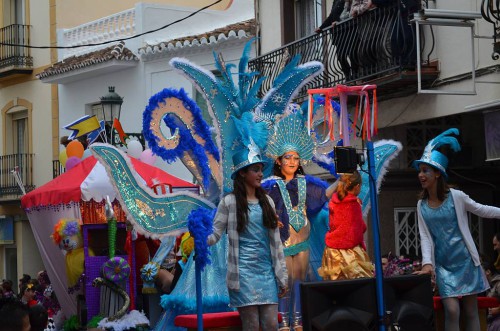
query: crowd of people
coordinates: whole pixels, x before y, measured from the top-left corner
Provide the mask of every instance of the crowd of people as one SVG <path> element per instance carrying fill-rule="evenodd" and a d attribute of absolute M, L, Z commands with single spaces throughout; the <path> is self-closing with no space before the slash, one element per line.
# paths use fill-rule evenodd
<path fill-rule="evenodd" d="M 45 330 L 49 331 L 55 329 L 54 322 L 54 317 L 61 309 L 51 285 L 46 271 L 40 271 L 34 279 L 30 275 L 24 274 L 19 280 L 17 286 L 17 291 L 14 290 L 14 284 L 12 280 L 4 279 L 0 285 L 0 331 L 40 331 Z"/>

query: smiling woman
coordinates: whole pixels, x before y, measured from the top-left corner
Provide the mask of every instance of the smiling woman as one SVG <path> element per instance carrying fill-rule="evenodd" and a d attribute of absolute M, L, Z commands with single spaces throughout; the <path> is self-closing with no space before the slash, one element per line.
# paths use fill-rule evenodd
<path fill-rule="evenodd" d="M 302 331 L 302 322 L 299 291 L 299 284 L 306 279 L 309 266 L 309 239 L 311 232 L 311 226 L 308 216 L 317 214 L 326 202 L 327 198 L 325 191 L 325 187 L 314 181 L 307 181 L 305 175 L 302 164 L 311 160 L 313 155 L 314 145 L 312 138 L 308 134 L 302 118 L 299 113 L 293 113 L 280 120 L 276 126 L 267 147 L 267 154 L 275 159 L 273 170 L 275 174 L 264 183 L 264 187 L 275 203 L 280 225 L 280 235 L 284 248 L 288 273 L 288 285 L 291 291 L 279 302 L 279 310 L 283 320 L 279 329 L 285 331 L 291 330 Z"/>
<path fill-rule="evenodd" d="M 418 225 L 421 239 L 422 261 L 423 269 L 416 274 L 430 274 L 436 277 L 436 282 L 445 312 L 445 330 L 459 330 L 460 311 L 461 305 L 463 310 L 466 331 L 480 330 L 480 326 L 477 305 L 477 294 L 483 292 L 489 288 L 485 273 L 481 267 L 479 255 L 471 235 L 468 225 L 468 212 L 472 213 L 484 218 L 500 218 L 500 208 L 483 205 L 476 202 L 463 192 L 450 188 L 446 182 L 448 159 L 445 153 L 445 149 L 450 149 L 457 152 L 461 149 L 456 137 L 460 132 L 456 129 L 449 129 L 431 140 L 427 145 L 421 158 L 414 162 L 422 188 L 421 198 L 417 203 Z M 458 303 L 460 297 L 462 304 Z"/>
<path fill-rule="evenodd" d="M 209 235 L 207 241 L 210 246 L 217 243 L 226 231 L 228 236 L 227 275 L 227 283 L 231 307 L 237 307 L 245 330 L 258 330 L 260 326 L 264 330 L 275 330 L 277 325 L 278 299 L 286 292 L 287 278 L 283 249 L 279 235 L 278 225 L 273 202 L 261 187 L 262 173 L 265 162 L 262 158 L 258 149 L 252 142 L 247 148 L 243 148 L 233 155 L 233 191 L 222 199 L 217 209 L 213 224 L 213 233 Z"/>

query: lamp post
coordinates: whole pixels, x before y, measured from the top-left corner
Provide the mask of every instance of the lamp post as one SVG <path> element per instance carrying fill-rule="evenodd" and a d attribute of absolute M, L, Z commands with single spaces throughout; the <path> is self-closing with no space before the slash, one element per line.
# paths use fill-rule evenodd
<path fill-rule="evenodd" d="M 109 136 L 109 143 L 114 145 L 112 140 L 113 128 L 113 122 L 115 118 L 119 120 L 121 111 L 121 106 L 123 102 L 123 98 L 115 92 L 115 86 L 109 86 L 107 94 L 100 98 L 103 116 L 103 119 L 105 123 L 106 132 L 105 133 L 107 139 Z"/>

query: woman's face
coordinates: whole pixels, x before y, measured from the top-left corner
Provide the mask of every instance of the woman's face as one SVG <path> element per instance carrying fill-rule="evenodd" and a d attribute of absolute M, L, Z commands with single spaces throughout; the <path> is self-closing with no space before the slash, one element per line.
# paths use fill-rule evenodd
<path fill-rule="evenodd" d="M 285 153 L 282 157 L 277 159 L 276 161 L 281 168 L 281 172 L 285 177 L 286 180 L 290 180 L 290 179 L 294 178 L 295 174 L 297 170 L 300 165 L 300 158 L 297 152 L 293 151 L 292 151 Z"/>
<path fill-rule="evenodd" d="M 24 298 L 28 300 L 29 302 L 29 300 L 33 300 L 33 299 L 35 295 L 34 289 L 32 288 L 27 288 L 24 293 Z"/>
<path fill-rule="evenodd" d="M 263 176 L 263 164 L 261 163 L 257 163 L 247 167 L 247 168 L 239 172 L 244 178 L 245 184 L 251 187 L 260 187 Z"/>
<path fill-rule="evenodd" d="M 423 163 L 419 165 L 419 169 L 418 178 L 421 184 L 422 188 L 428 190 L 436 186 L 437 185 L 437 181 L 441 173 L 437 170 L 430 166 L 426 164 Z"/>

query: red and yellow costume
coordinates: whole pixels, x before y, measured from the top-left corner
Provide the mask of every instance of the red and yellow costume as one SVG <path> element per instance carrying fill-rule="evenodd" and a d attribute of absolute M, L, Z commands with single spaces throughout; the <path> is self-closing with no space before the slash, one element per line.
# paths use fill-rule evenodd
<path fill-rule="evenodd" d="M 329 203 L 329 224 L 330 230 L 326 233 L 325 240 L 326 245 L 322 260 L 322 266 L 318 269 L 318 273 L 326 280 L 349 279 L 373 276 L 373 266 L 366 252 L 363 235 L 367 228 L 362 216 L 362 211 L 360 202 L 357 196 L 349 193 L 340 201 L 337 192 L 332 197 Z"/>

